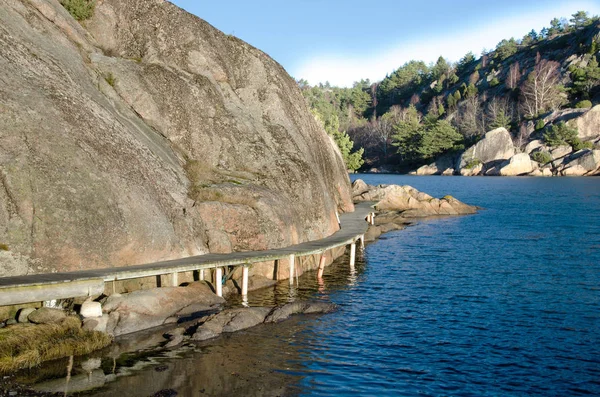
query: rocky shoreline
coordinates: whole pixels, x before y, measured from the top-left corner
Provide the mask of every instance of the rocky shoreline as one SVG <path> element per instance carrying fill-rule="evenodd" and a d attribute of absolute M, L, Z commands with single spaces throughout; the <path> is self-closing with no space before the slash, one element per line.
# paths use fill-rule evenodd
<path fill-rule="evenodd" d="M 166 287 L 135 291 L 125 294 L 117 294 L 86 301 L 68 319 L 76 315 L 82 318 L 82 330 L 107 334 L 115 338 L 115 343 L 122 339 L 165 326 L 171 328 L 152 339 L 154 347 L 173 348 L 185 342 L 198 342 L 215 338 L 224 333 L 232 333 L 262 324 L 280 322 L 295 314 L 307 314 L 328 313 L 337 309 L 332 303 L 299 301 L 280 306 L 256 307 L 224 308 L 226 300 L 215 295 L 209 282 L 200 281 L 183 284 L 177 287 Z M 369 201 L 374 202 L 375 220 L 364 237 L 366 241 L 376 240 L 382 233 L 402 229 L 419 219 L 430 217 L 475 214 L 479 208 L 461 202 L 449 195 L 438 199 L 408 186 L 387 185 L 371 186 L 358 179 L 352 186 L 352 193 L 355 202 Z M 21 309 L 14 321 L 25 325 L 29 323 L 59 323 L 68 317 L 62 310 L 57 308 Z M 273 286 L 277 281 L 265 279 L 255 275 L 250 284 L 252 290 Z M 223 292 L 231 294 L 236 291 L 236 285 L 230 280 Z M 135 350 L 135 346 L 130 346 L 129 350 Z"/>

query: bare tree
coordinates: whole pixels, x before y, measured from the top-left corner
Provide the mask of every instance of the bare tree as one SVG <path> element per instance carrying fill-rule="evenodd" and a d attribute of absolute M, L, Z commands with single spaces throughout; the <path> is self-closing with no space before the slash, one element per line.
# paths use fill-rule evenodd
<path fill-rule="evenodd" d="M 537 117 L 541 113 L 548 110 L 554 110 L 560 105 L 562 101 L 558 84 L 560 79 L 560 65 L 558 62 L 542 59 L 539 53 L 538 53 L 534 70 L 528 75 L 527 80 L 521 85 L 521 108 L 524 115 L 533 118 Z"/>
<path fill-rule="evenodd" d="M 517 88 L 522 75 L 520 68 L 519 62 L 517 61 L 510 66 L 506 81 L 506 85 L 508 88 L 513 90 Z"/>
<path fill-rule="evenodd" d="M 505 97 L 493 97 L 488 103 L 486 107 L 485 117 L 486 119 L 486 125 L 493 128 L 503 127 L 509 129 L 511 124 L 515 117 L 516 110 L 513 101 Z"/>
<path fill-rule="evenodd" d="M 526 122 L 522 122 L 524 123 L 521 123 L 515 144 L 516 148 L 521 148 L 529 139 L 530 133 L 531 135 L 529 128 L 528 130 Z"/>
<path fill-rule="evenodd" d="M 467 138 L 471 138 L 483 135 L 487 127 L 485 120 L 485 115 L 482 108 L 480 98 L 477 96 L 472 96 L 459 103 L 457 112 L 456 113 L 454 121 L 461 134 Z"/>

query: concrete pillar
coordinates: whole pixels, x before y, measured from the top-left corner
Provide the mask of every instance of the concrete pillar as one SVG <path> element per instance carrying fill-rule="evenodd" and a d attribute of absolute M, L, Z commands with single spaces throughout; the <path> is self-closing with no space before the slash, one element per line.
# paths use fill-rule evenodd
<path fill-rule="evenodd" d="M 295 263 L 295 255 L 291 254 L 289 257 L 289 284 L 292 285 L 294 284 Z"/>
<path fill-rule="evenodd" d="M 321 256 L 319 264 L 317 277 L 320 279 L 323 277 L 324 269 L 326 260 L 325 253 L 324 251 Z"/>
<path fill-rule="evenodd" d="M 199 279 L 200 281 L 204 281 L 205 279 L 205 271 L 206 270 L 203 269 L 199 270 Z"/>
<path fill-rule="evenodd" d="M 248 282 L 249 270 L 248 266 L 244 265 L 242 269 L 242 290 L 241 292 L 243 297 L 247 297 L 248 291 Z"/>
<path fill-rule="evenodd" d="M 370 219 L 370 223 L 371 225 L 375 225 L 375 213 L 373 213 L 375 212 L 371 213 Z"/>
<path fill-rule="evenodd" d="M 170 277 L 171 285 L 171 286 L 175 287 L 179 286 L 178 279 L 178 273 L 177 272 L 171 273 Z"/>
<path fill-rule="evenodd" d="M 361 244 L 360 248 L 363 249 L 365 248 L 365 236 L 363 235 L 361 236 L 360 237 Z"/>
<path fill-rule="evenodd" d="M 222 285 L 223 269 L 219 267 L 217 267 L 215 271 L 215 289 L 217 296 L 222 297 Z"/>
<path fill-rule="evenodd" d="M 350 267 L 353 268 L 354 268 L 355 264 L 356 254 L 356 244 L 354 241 L 350 246 Z"/>

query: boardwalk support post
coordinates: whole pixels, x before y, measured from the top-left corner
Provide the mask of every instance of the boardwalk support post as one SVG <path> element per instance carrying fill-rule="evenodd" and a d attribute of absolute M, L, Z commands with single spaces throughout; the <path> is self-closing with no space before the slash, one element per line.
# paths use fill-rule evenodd
<path fill-rule="evenodd" d="M 242 285 L 241 292 L 243 299 L 247 299 L 248 291 L 248 287 L 249 269 L 248 265 L 244 265 L 242 268 Z"/>
<path fill-rule="evenodd" d="M 354 268 L 355 264 L 356 254 L 356 242 L 352 242 L 350 246 L 350 267 L 353 268 Z"/>
<path fill-rule="evenodd" d="M 289 257 L 289 284 L 292 285 L 294 284 L 294 280 L 295 260 L 295 255 L 293 254 L 292 253 Z"/>
<path fill-rule="evenodd" d="M 223 293 L 222 292 L 222 284 L 223 270 L 221 267 L 217 267 L 215 271 L 215 289 L 217 296 L 222 297 Z"/>
<path fill-rule="evenodd" d="M 370 223 L 371 225 L 375 225 L 375 214 L 373 211 L 370 216 Z"/>
<path fill-rule="evenodd" d="M 176 272 L 172 273 L 171 274 L 171 286 L 175 287 L 179 286 L 178 279 L 178 273 Z"/>
<path fill-rule="evenodd" d="M 324 269 L 326 260 L 325 253 L 324 251 L 321 255 L 319 264 L 317 277 L 319 278 L 319 279 L 323 277 Z"/>

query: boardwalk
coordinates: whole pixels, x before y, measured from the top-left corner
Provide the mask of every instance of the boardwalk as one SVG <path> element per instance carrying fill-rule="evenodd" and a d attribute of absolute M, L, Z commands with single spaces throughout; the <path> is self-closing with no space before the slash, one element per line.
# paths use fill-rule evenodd
<path fill-rule="evenodd" d="M 290 258 L 290 263 L 293 268 L 294 257 L 318 254 L 337 247 L 351 245 L 353 250 L 357 241 L 363 237 L 368 227 L 367 216 L 373 211 L 369 203 L 356 204 L 356 212 L 340 215 L 341 230 L 326 238 L 278 249 L 259 251 L 236 252 L 228 254 L 209 254 L 159 262 L 124 267 L 97 269 L 69 272 L 20 276 L 0 278 L 0 306 L 52 300 L 81 296 L 97 295 L 103 293 L 105 282 L 171 274 L 176 285 L 177 273 L 210 269 L 216 269 L 217 277 L 225 266 L 243 266 L 259 262 L 264 262 Z M 247 271 L 244 271 L 244 282 L 247 282 Z M 221 285 L 217 285 L 217 294 L 221 295 L 220 290 Z"/>

